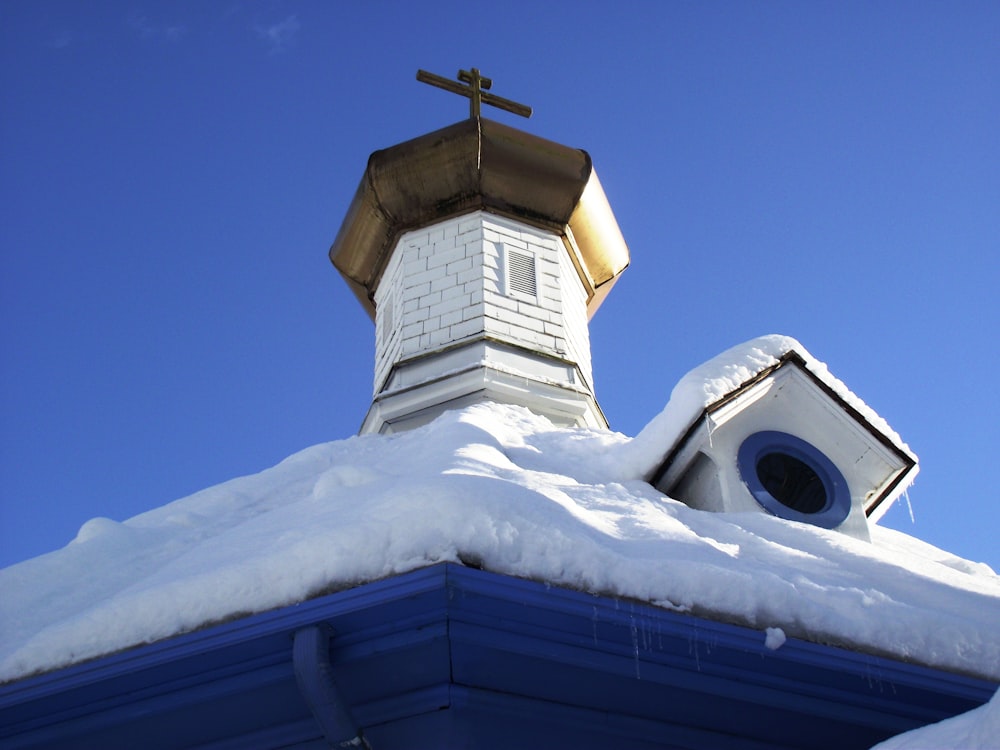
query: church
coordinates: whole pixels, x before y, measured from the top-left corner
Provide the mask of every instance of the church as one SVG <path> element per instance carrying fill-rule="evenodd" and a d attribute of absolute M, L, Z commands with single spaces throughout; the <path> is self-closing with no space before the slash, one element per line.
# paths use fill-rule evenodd
<path fill-rule="evenodd" d="M 994 573 L 876 523 L 913 481 L 919 460 L 900 436 L 796 339 L 775 334 L 739 344 L 689 371 L 639 436 L 611 432 L 594 385 L 588 324 L 631 263 L 630 252 L 588 153 L 483 117 L 484 104 L 526 117 L 531 109 L 491 93 L 492 81 L 473 68 L 452 80 L 421 71 L 417 80 L 470 99 L 468 119 L 373 153 L 329 252 L 330 260 L 375 324 L 372 402 L 357 436 L 305 449 L 272 468 L 213 487 L 121 523 L 94 518 L 66 548 L 0 571 L 11 614 L 0 645 L 0 745 L 6 748 L 608 748 L 869 748 L 888 738 L 984 706 L 1000 684 L 1000 581 Z"/>

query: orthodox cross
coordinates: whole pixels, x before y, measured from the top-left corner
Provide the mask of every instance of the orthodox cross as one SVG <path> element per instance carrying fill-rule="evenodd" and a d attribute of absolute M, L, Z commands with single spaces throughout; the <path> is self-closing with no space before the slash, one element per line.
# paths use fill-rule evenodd
<path fill-rule="evenodd" d="M 473 67 L 471 71 L 459 70 L 458 75 L 459 83 L 443 77 L 421 70 L 417 72 L 417 80 L 469 98 L 470 102 L 470 118 L 476 118 L 480 116 L 480 110 L 483 103 L 505 110 L 524 117 L 530 117 L 532 113 L 532 108 L 484 91 L 492 88 L 492 79 L 481 76 L 479 69 Z"/>

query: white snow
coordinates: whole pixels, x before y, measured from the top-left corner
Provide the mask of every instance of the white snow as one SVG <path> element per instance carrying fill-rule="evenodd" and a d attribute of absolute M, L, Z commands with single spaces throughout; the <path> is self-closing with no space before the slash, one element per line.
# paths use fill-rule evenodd
<path fill-rule="evenodd" d="M 775 650 L 779 649 L 786 641 L 786 636 L 783 630 L 778 627 L 770 627 L 765 629 L 765 645 L 768 649 Z"/>
<path fill-rule="evenodd" d="M 883 419 L 841 381 L 832 375 L 825 364 L 817 360 L 794 338 L 780 335 L 770 335 L 757 338 L 731 348 L 687 373 L 674 388 L 667 406 L 635 438 L 631 456 L 636 462 L 630 471 L 649 473 L 659 464 L 667 451 L 701 415 L 702 411 L 766 369 L 777 364 L 784 355 L 793 351 L 802 357 L 808 370 L 898 447 L 912 456 L 912 451 Z M 896 487 L 893 495 L 881 504 L 887 509 L 898 496 L 905 491 L 917 474 L 914 470 L 908 477 L 909 482 Z"/>
<path fill-rule="evenodd" d="M 445 414 L 425 427 L 398 435 L 354 437 L 311 447 L 258 474 L 235 479 L 122 522 L 101 518 L 88 521 L 67 547 L 0 571 L 0 681 L 6 681 L 167 637 L 245 613 L 258 612 L 443 561 L 472 562 L 489 570 L 745 624 L 764 631 L 768 647 L 779 647 L 784 636 L 829 643 L 1000 680 L 1000 578 L 986 566 L 962 560 L 898 532 L 875 527 L 871 544 L 831 531 L 755 513 L 725 514 L 694 510 L 657 492 L 642 477 L 713 394 L 765 366 L 792 340 L 769 336 L 732 351 L 713 368 L 701 367 L 679 385 L 666 409 L 635 439 L 600 429 L 560 428 L 522 408 L 488 403 Z"/>
<path fill-rule="evenodd" d="M 872 750 L 925 750 L 951 748 L 965 750 L 996 750 L 1000 745 L 1000 693 L 998 691 L 988 703 L 961 715 L 898 735 L 875 746 Z"/>

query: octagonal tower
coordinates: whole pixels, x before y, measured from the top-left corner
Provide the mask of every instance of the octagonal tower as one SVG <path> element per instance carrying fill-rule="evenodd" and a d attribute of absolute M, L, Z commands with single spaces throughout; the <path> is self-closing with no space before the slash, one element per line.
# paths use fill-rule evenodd
<path fill-rule="evenodd" d="M 605 427 L 607 423 L 594 395 L 587 322 L 629 262 L 629 252 L 587 153 L 475 116 L 456 124 L 374 153 L 328 255 L 376 323 L 376 354 L 373 401 L 360 432 L 390 433 L 424 424 L 443 411 L 480 400 L 521 404 L 559 424 Z"/>

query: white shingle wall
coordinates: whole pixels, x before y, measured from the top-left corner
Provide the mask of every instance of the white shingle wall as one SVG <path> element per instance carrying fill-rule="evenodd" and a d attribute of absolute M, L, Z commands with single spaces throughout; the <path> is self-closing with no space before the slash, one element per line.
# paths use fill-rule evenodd
<path fill-rule="evenodd" d="M 568 252 L 562 248 L 558 256 L 561 269 L 561 280 L 563 326 L 570 358 L 577 363 L 589 389 L 594 393 L 592 370 L 591 349 L 589 339 L 589 323 L 586 292 Z"/>
<path fill-rule="evenodd" d="M 394 362 L 398 359 L 400 344 L 400 322 L 404 316 L 398 293 L 399 281 L 402 275 L 403 265 L 401 252 L 394 252 L 387 266 L 374 296 L 376 311 L 375 319 L 376 329 L 376 353 L 374 390 L 376 394 Z"/>
<path fill-rule="evenodd" d="M 575 362 L 579 365 L 589 386 L 591 380 L 589 335 L 587 324 L 585 291 L 560 237 L 552 233 L 526 226 L 505 218 L 484 214 L 484 310 L 486 330 L 491 336 Z M 504 282 L 505 247 L 534 254 L 537 268 L 538 293 L 536 301 L 529 301 L 524 296 L 509 293 Z"/>
<path fill-rule="evenodd" d="M 376 349 L 375 392 L 379 393 L 396 362 L 477 337 L 483 334 L 578 363 L 589 386 L 591 378 L 585 292 L 559 236 L 483 212 L 475 212 L 401 235 L 376 292 Z M 507 291 L 504 275 L 505 246 L 536 256 L 538 295 L 535 301 Z"/>

